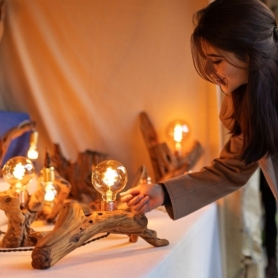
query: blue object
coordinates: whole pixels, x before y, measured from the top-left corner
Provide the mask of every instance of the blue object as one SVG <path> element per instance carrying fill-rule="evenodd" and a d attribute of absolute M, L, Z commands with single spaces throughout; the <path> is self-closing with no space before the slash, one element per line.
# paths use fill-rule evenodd
<path fill-rule="evenodd" d="M 28 131 L 13 140 L 12 141 L 3 159 L 1 167 L 2 168 L 5 163 L 11 158 L 15 156 L 26 156 L 29 148 L 29 140 L 31 131 Z M 0 111 L 0 137 L 1 137 L 9 130 L 19 125 L 23 122 L 30 119 L 29 115 L 27 113 L 19 112 Z"/>

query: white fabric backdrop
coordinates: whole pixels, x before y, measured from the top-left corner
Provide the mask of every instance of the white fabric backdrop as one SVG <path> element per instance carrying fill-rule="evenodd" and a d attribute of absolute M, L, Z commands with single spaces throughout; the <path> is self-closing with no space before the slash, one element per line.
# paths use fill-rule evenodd
<path fill-rule="evenodd" d="M 209 162 L 218 152 L 218 119 L 217 104 L 214 89 L 198 76 L 193 66 L 190 51 L 190 36 L 193 30 L 192 17 L 193 13 L 208 3 L 204 0 L 195 1 L 185 0 L 145 0 L 141 1 L 115 0 L 38 0 L 34 1 L 8 0 L 6 6 L 5 29 L 0 47 L 0 109 L 7 110 L 28 112 L 36 122 L 40 136 L 39 146 L 42 160 L 45 146 L 52 150 L 52 143 L 60 144 L 63 152 L 68 159 L 75 161 L 77 153 L 89 149 L 106 153 L 126 166 L 131 180 L 140 164 L 145 164 L 152 176 L 151 165 L 139 126 L 139 113 L 144 110 L 150 116 L 161 141 L 166 141 L 165 131 L 167 124 L 177 118 L 185 119 L 190 125 L 192 130 L 191 139 L 198 139 L 207 151 L 197 167 Z"/>

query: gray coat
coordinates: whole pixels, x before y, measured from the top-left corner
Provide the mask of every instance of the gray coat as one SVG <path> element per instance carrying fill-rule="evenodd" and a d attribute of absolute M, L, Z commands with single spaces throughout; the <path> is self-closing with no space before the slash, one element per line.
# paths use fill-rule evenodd
<path fill-rule="evenodd" d="M 204 167 L 198 172 L 183 175 L 163 182 L 169 194 L 171 204 L 166 206 L 166 210 L 172 219 L 178 219 L 191 213 L 210 203 L 215 201 L 233 192 L 246 184 L 246 183 L 259 166 L 260 166 L 277 201 L 278 198 L 278 187 L 277 183 L 278 177 L 278 157 L 265 157 L 258 161 L 246 166 L 244 162 L 240 160 L 240 154 L 242 147 L 243 140 L 241 135 L 239 136 L 231 137 L 222 150 L 219 157 L 213 160 L 210 166 Z M 229 129 L 233 123 L 229 117 L 233 111 L 233 106 L 231 97 L 225 95 L 220 112 L 220 119 L 225 127 Z"/>

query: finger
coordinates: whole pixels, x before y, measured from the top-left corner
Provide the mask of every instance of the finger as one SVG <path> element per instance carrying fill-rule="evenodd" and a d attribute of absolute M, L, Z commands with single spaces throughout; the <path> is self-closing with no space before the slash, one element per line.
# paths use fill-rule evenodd
<path fill-rule="evenodd" d="M 149 196 L 144 196 L 144 198 L 139 202 L 135 205 L 133 207 L 134 210 L 143 212 L 144 213 L 145 213 L 150 211 L 149 204 L 150 201 Z"/>
<path fill-rule="evenodd" d="M 133 198 L 129 201 L 127 203 L 128 206 L 134 206 L 140 202 L 144 197 L 144 195 L 142 194 L 138 194 L 140 195 L 133 196 Z"/>
<path fill-rule="evenodd" d="M 141 192 L 136 188 L 132 188 L 124 192 L 121 192 L 120 195 L 122 197 L 130 194 L 135 195 L 139 194 Z"/>
<path fill-rule="evenodd" d="M 138 211 L 139 211 L 145 214 L 151 211 L 149 207 L 149 202 L 146 203 L 146 204 L 141 207 Z"/>
<path fill-rule="evenodd" d="M 133 197 L 134 199 L 134 195 L 130 194 L 126 195 L 125 196 L 120 198 L 120 201 L 124 203 L 130 201 Z"/>

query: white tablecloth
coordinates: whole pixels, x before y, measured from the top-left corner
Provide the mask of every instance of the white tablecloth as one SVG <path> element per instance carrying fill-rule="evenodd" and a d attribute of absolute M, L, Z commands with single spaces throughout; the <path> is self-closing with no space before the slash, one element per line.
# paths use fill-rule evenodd
<path fill-rule="evenodd" d="M 36 270 L 31 267 L 31 251 L 23 252 L 18 252 L 0 253 L 0 277 L 14 277 L 27 278 L 38 277 L 42 278 L 57 277 L 92 277 L 96 278 L 101 277 L 130 277 L 135 278 L 139 277 L 160 278 L 218 278 L 222 277 L 222 272 L 217 208 L 217 204 L 212 204 L 188 216 L 173 222 L 164 211 L 154 210 L 146 215 L 149 220 L 148 228 L 156 230 L 159 238 L 167 238 L 170 242 L 169 246 L 157 248 L 150 245 L 141 238 L 135 243 L 129 243 L 127 236 L 111 234 L 109 237 L 90 243 L 75 250 L 63 258 L 48 270 Z M 2 226 L 0 229 L 3 230 L 7 226 Z"/>

